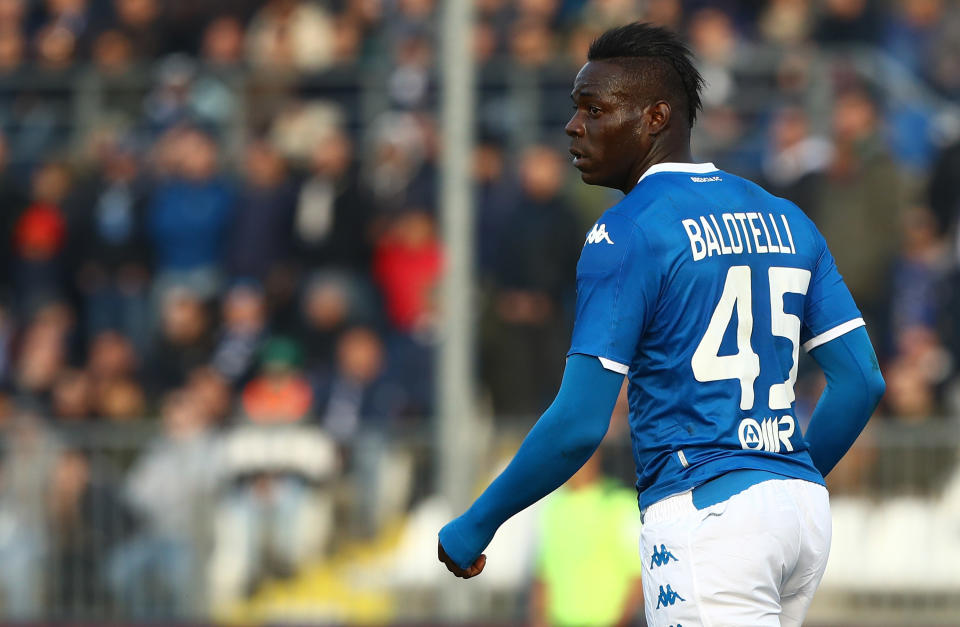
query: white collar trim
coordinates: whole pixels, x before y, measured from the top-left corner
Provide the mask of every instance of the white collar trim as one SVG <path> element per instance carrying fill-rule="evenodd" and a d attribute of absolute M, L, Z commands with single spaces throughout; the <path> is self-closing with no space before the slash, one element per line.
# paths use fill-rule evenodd
<path fill-rule="evenodd" d="M 653 174 L 664 172 L 677 172 L 684 173 L 703 174 L 716 171 L 718 170 L 713 163 L 683 163 L 663 162 L 650 166 L 639 179 L 638 183 Z"/>

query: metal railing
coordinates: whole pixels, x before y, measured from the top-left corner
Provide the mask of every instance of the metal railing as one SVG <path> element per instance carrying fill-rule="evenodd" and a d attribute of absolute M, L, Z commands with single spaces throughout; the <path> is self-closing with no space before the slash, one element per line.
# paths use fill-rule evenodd
<path fill-rule="evenodd" d="M 248 431 L 236 427 L 189 442 L 175 442 L 151 425 L 73 427 L 54 432 L 40 422 L 8 424 L 2 439 L 4 454 L 0 480 L 0 616 L 4 620 L 196 620 L 224 614 L 236 617 L 257 607 L 268 616 L 272 606 L 252 606 L 265 586 L 296 588 L 298 579 L 332 576 L 384 600 L 389 620 L 428 621 L 438 614 L 440 571 L 433 573 L 432 554 L 424 556 L 426 577 L 392 576 L 389 567 L 373 582 L 359 575 L 373 554 L 389 564 L 391 552 L 403 548 L 384 539 L 410 532 L 436 502 L 431 440 L 418 434 L 396 437 L 373 434 L 340 451 L 340 470 L 324 461 L 331 449 L 309 447 L 308 439 L 324 437 L 314 430 L 293 431 L 284 445 L 282 428 Z M 911 426 L 877 420 L 831 478 L 834 515 L 834 541 L 831 563 L 810 618 L 827 625 L 870 618 L 872 624 L 896 624 L 909 614 L 911 624 L 960 618 L 960 503 L 960 427 L 946 420 Z M 479 586 L 466 620 L 524 621 L 529 581 L 521 566 L 514 575 Z M 302 584 L 294 599 L 313 620 L 331 620 L 330 599 Z M 605 444 L 606 473 L 629 480 L 632 464 L 627 444 Z M 487 468 L 492 472 L 518 441 L 515 433 L 490 440 Z M 249 544 L 256 536 L 261 553 L 245 562 L 236 556 L 252 554 Z M 302 455 L 312 470 L 297 471 L 296 455 Z M 239 582 L 223 576 L 239 570 L 250 576 Z M 238 460 L 254 460 L 248 471 L 236 471 Z M 216 460 L 205 477 L 199 462 Z M 512 559 L 529 559 L 519 547 Z M 360 616 L 340 607 L 340 616 Z"/>

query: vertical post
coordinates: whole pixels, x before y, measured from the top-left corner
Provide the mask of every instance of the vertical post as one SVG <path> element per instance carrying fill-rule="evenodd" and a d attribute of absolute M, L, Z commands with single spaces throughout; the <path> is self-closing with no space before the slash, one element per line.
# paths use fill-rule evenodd
<path fill-rule="evenodd" d="M 474 423 L 475 397 L 473 381 L 475 309 L 473 294 L 474 273 L 472 161 L 475 96 L 475 73 L 471 47 L 472 35 L 472 0 L 444 0 L 440 40 L 441 129 L 442 155 L 440 187 L 441 228 L 445 251 L 445 262 L 442 282 L 440 343 L 437 370 L 438 407 L 435 434 L 438 487 L 449 505 L 459 514 L 468 504 L 475 477 L 473 463 L 476 453 L 471 446 Z M 448 586 L 441 594 L 442 611 L 449 622 L 456 622 L 465 618 L 470 606 L 468 592 L 460 580 L 449 577 Z"/>

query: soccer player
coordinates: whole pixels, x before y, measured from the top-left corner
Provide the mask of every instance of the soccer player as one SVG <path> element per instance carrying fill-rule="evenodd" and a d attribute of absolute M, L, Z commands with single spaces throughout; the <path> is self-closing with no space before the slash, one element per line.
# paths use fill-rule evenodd
<path fill-rule="evenodd" d="M 748 181 L 691 158 L 690 133 L 699 109 L 702 81 L 684 44 L 670 31 L 637 23 L 609 30 L 595 40 L 572 88 L 574 113 L 566 128 L 574 164 L 586 183 L 619 189 L 626 197 L 602 215 L 587 236 L 577 269 L 578 303 L 571 348 L 558 395 L 527 436 L 510 464 L 465 513 L 440 529 L 439 557 L 456 576 L 470 578 L 482 572 L 486 559 L 481 553 L 503 521 L 564 483 L 590 457 L 606 431 L 623 375 L 629 378 L 630 421 L 642 526 L 640 546 L 647 623 L 652 626 L 732 625 L 753 627 L 800 625 L 825 568 L 832 530 L 825 477 L 857 438 L 884 391 L 883 379 L 861 316 L 820 233 L 799 208 Z M 799 348 L 808 351 L 826 373 L 827 385 L 803 434 L 793 407 Z M 851 241 L 836 245 L 856 246 L 870 243 Z"/>

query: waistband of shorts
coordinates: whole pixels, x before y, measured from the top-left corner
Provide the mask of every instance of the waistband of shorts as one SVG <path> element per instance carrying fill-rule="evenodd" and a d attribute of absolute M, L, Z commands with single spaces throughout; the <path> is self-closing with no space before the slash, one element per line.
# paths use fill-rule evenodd
<path fill-rule="evenodd" d="M 641 514 L 642 523 L 648 523 L 677 518 L 706 508 L 724 501 L 756 484 L 770 480 L 782 480 L 790 478 L 779 474 L 761 470 L 744 469 L 731 471 L 710 480 L 690 490 L 664 498 L 646 508 Z"/>

